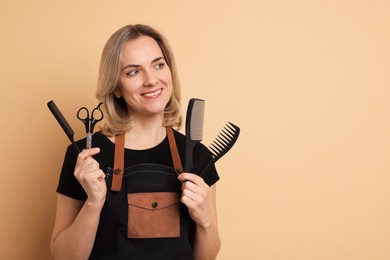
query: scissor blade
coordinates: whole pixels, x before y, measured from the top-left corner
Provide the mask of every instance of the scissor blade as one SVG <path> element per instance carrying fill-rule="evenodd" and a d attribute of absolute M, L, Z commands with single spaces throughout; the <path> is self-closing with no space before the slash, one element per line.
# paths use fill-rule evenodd
<path fill-rule="evenodd" d="M 92 145 L 92 135 L 91 133 L 87 133 L 86 144 L 86 149 L 91 149 Z"/>

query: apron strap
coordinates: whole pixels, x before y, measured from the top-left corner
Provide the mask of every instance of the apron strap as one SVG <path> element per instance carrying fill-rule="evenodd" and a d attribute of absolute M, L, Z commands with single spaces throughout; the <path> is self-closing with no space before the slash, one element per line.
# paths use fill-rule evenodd
<path fill-rule="evenodd" d="M 112 178 L 111 191 L 121 191 L 122 182 L 124 171 L 124 154 L 125 134 L 123 133 L 115 136 L 115 144 L 114 163 L 113 180 Z M 183 170 L 174 135 L 173 131 L 171 127 L 166 127 L 166 131 L 168 139 L 171 155 L 174 167 L 175 173 L 179 174 L 183 172 Z"/>
<path fill-rule="evenodd" d="M 124 170 L 124 149 L 125 137 L 125 133 L 123 133 L 115 136 L 115 144 L 114 163 L 114 167 L 112 183 L 111 188 L 112 191 L 120 191 L 121 189 Z"/>
<path fill-rule="evenodd" d="M 177 147 L 173 131 L 171 127 L 166 127 L 167 134 L 168 138 L 171 155 L 173 162 L 175 172 L 179 175 L 179 174 L 183 172 L 183 169 Z"/>

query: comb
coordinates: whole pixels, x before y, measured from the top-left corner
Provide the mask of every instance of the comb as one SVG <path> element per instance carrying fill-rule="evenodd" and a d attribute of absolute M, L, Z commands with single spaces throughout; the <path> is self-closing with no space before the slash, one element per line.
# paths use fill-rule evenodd
<path fill-rule="evenodd" d="M 191 172 L 199 174 L 202 178 L 208 170 L 210 166 L 214 164 L 228 152 L 233 146 L 236 142 L 239 136 L 240 128 L 229 121 L 213 141 L 209 147 L 210 151 L 203 154 L 194 166 Z"/>
<path fill-rule="evenodd" d="M 202 141 L 203 137 L 204 112 L 205 108 L 205 101 L 201 99 L 191 98 L 188 105 L 186 117 L 186 151 L 185 164 L 184 171 L 188 171 L 193 168 L 193 152 L 194 146 L 198 143 Z"/>
<path fill-rule="evenodd" d="M 66 134 L 73 145 L 78 152 L 79 154 L 80 152 L 80 151 L 74 140 L 74 132 L 56 105 L 53 100 L 52 100 L 47 103 L 47 105 L 48 107 L 62 128 L 65 133 Z"/>

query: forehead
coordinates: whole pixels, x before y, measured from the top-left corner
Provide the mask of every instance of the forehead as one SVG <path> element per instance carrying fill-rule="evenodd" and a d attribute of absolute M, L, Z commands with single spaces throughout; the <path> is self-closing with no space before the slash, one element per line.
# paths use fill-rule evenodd
<path fill-rule="evenodd" d="M 125 65 L 130 64 L 128 63 L 141 65 L 145 63 L 149 63 L 158 57 L 162 57 L 163 55 L 162 51 L 159 46 L 157 42 L 152 38 L 148 36 L 141 36 L 137 38 L 129 41 L 124 45 L 122 52 L 122 64 Z"/>

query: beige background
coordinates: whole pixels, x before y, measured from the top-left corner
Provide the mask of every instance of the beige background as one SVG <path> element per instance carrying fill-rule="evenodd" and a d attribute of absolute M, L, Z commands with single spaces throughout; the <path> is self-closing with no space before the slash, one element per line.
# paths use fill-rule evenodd
<path fill-rule="evenodd" d="M 94 95 L 100 54 L 106 40 L 117 28 L 130 23 L 146 23 L 154 26 L 163 32 L 172 44 L 176 57 L 183 89 L 183 109 L 191 96 L 206 99 L 205 142 L 207 146 L 227 120 L 232 121 L 242 128 L 241 137 L 232 151 L 217 163 L 222 180 L 218 183 L 218 207 L 222 248 L 218 259 L 316 260 L 329 259 L 351 260 L 370 259 L 390 259 L 390 159 L 390 2 L 386 0 L 342 0 L 210 1 L 202 0 L 132 1 L 74 1 L 22 1 L 0 0 L 0 70 L 2 97 L 0 104 L 1 121 L 0 242 L 0 260 L 50 259 L 49 244 L 55 209 L 55 191 L 65 149 L 69 142 L 47 108 L 46 103 L 53 98 L 76 132 L 76 138 L 83 138 L 83 127 L 74 116 L 80 106 L 95 107 Z"/>

